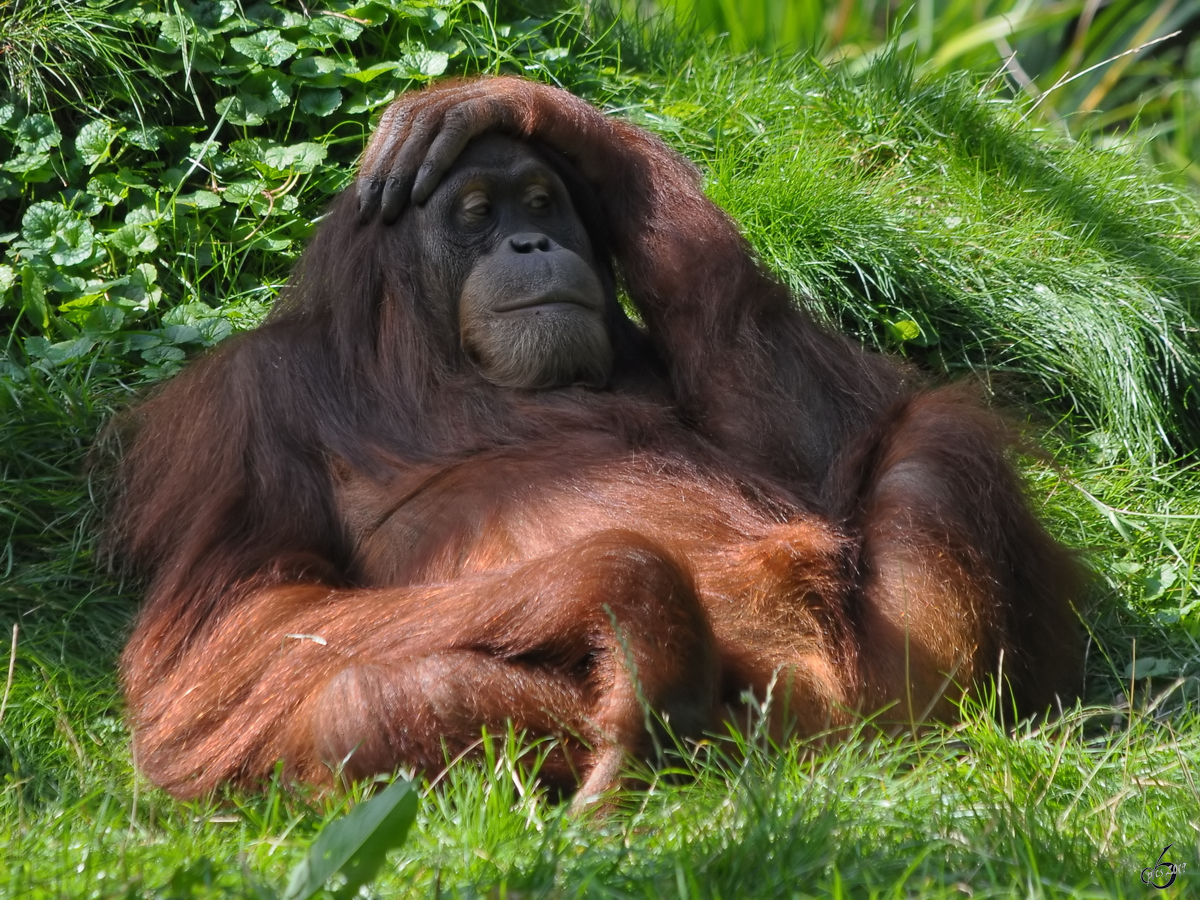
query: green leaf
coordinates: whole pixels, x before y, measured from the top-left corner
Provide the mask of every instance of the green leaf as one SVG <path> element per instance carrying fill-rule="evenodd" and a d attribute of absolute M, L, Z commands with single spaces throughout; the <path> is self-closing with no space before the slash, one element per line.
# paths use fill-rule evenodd
<path fill-rule="evenodd" d="M 162 345 L 162 338 L 157 334 L 145 332 L 127 332 L 123 337 L 123 345 L 126 350 L 134 352 L 141 352 Z"/>
<path fill-rule="evenodd" d="M 220 316 L 214 316 L 209 318 L 201 320 L 197 326 L 201 342 L 207 346 L 212 346 L 227 337 L 232 331 L 232 325 L 228 319 Z"/>
<path fill-rule="evenodd" d="M 2 301 L 9 293 L 16 282 L 16 272 L 11 266 L 5 265 L 0 265 L 0 305 L 3 305 Z"/>
<path fill-rule="evenodd" d="M 66 192 L 68 207 L 78 213 L 88 218 L 95 216 L 101 211 L 102 205 L 96 197 L 83 190 L 72 189 Z"/>
<path fill-rule="evenodd" d="M 75 297 L 82 294 L 88 289 L 89 283 L 87 279 L 69 274 L 64 267 L 53 266 L 49 272 L 41 273 L 46 282 L 47 290 Z"/>
<path fill-rule="evenodd" d="M 176 205 L 192 207 L 198 209 L 209 209 L 218 207 L 221 202 L 220 196 L 214 192 L 203 190 L 198 190 L 193 193 L 177 197 L 175 201 Z"/>
<path fill-rule="evenodd" d="M 357 23 L 339 16 L 327 15 L 319 15 L 313 17 L 309 25 L 309 31 L 312 36 L 325 36 L 346 41 L 352 41 L 358 38 L 364 28 Z"/>
<path fill-rule="evenodd" d="M 283 214 L 293 212 L 298 206 L 298 200 L 294 194 L 289 193 L 279 197 L 272 198 L 268 195 L 260 194 L 249 197 L 250 208 L 258 215 L 262 216 Z M 285 239 L 283 246 L 288 245 Z M 253 230 L 258 230 L 256 225 Z M 242 223 L 247 226 L 250 223 Z"/>
<path fill-rule="evenodd" d="M 679 120 L 685 120 L 701 116 L 704 112 L 704 108 L 696 103 L 688 102 L 678 102 L 666 106 L 661 109 L 661 113 L 668 118 L 673 118 Z"/>
<path fill-rule="evenodd" d="M 362 91 L 356 91 L 347 98 L 343 111 L 352 114 L 366 112 L 388 103 L 397 96 L 394 88 L 381 87 Z"/>
<path fill-rule="evenodd" d="M 150 126 L 134 125 L 123 132 L 125 141 L 141 149 L 151 151 L 157 151 L 160 147 L 165 136 L 165 132 L 163 128 L 156 126 Z"/>
<path fill-rule="evenodd" d="M 103 205 L 112 206 L 120 203 L 128 195 L 128 187 L 122 184 L 114 174 L 104 173 L 91 178 L 87 185 L 87 192 L 98 199 Z"/>
<path fill-rule="evenodd" d="M 190 898 L 198 896 L 212 896 L 218 879 L 218 872 L 212 861 L 206 857 L 202 857 L 194 862 L 178 866 L 169 879 L 156 893 L 160 896 L 175 898 Z"/>
<path fill-rule="evenodd" d="M 8 380 L 14 383 L 22 383 L 26 382 L 28 378 L 28 374 L 23 367 L 15 363 L 6 357 L 0 355 L 0 377 Z"/>
<path fill-rule="evenodd" d="M 282 146 L 266 139 L 257 138 L 233 142 L 229 147 L 237 157 L 250 163 L 269 177 L 281 177 L 288 174 L 312 172 L 326 157 L 327 149 L 324 145 L 311 142 L 301 142 Z"/>
<path fill-rule="evenodd" d="M 134 312 L 141 313 L 157 305 L 163 292 L 157 285 L 157 270 L 153 264 L 144 262 L 137 265 L 126 278 L 124 284 L 114 288 L 111 294 Z"/>
<path fill-rule="evenodd" d="M 218 311 L 202 302 L 195 301 L 190 303 L 184 303 L 176 305 L 163 315 L 162 322 L 164 326 L 173 325 L 184 325 L 197 326 L 202 320 L 221 315 Z"/>
<path fill-rule="evenodd" d="M 342 105 L 342 94 L 338 88 L 321 89 L 308 87 L 301 91 L 298 103 L 301 110 L 307 113 L 320 117 L 328 116 Z"/>
<path fill-rule="evenodd" d="M 247 162 L 261 164 L 267 148 L 278 145 L 266 138 L 249 138 L 231 142 L 228 149 L 236 158 Z"/>
<path fill-rule="evenodd" d="M 98 304 L 107 302 L 106 292 L 126 283 L 127 276 L 113 280 L 103 280 L 99 279 L 89 280 L 72 278 L 71 280 L 77 283 L 73 290 L 66 290 L 54 284 L 54 288 L 65 295 L 74 292 L 77 296 L 60 304 L 58 311 L 68 313 L 66 317 L 68 321 L 81 322 L 80 311 L 86 312 Z"/>
<path fill-rule="evenodd" d="M 35 359 L 42 359 L 46 358 L 49 352 L 50 342 L 45 338 L 41 336 L 32 336 L 25 339 L 24 344 L 25 351 L 28 356 Z"/>
<path fill-rule="evenodd" d="M 309 79 L 321 77 L 334 73 L 347 71 L 347 66 L 340 61 L 321 56 L 308 56 L 297 60 L 290 66 L 290 71 L 293 76 Z"/>
<path fill-rule="evenodd" d="M 1146 678 L 1152 678 L 1168 676 L 1175 674 L 1178 667 L 1169 660 L 1148 656 L 1139 659 L 1126 665 L 1124 672 L 1124 679 L 1140 680 Z"/>
<path fill-rule="evenodd" d="M 250 93 L 260 98 L 262 102 L 270 106 L 272 112 L 281 109 L 290 102 L 292 86 L 294 79 L 280 73 L 264 71 L 253 75 L 245 80 L 240 87 L 240 93 Z"/>
<path fill-rule="evenodd" d="M 177 345 L 200 342 L 201 336 L 197 326 L 190 324 L 169 324 L 164 327 L 163 332 L 166 341 L 172 344 Z"/>
<path fill-rule="evenodd" d="M 125 218 L 125 223 L 129 225 L 138 225 L 150 227 L 156 226 L 165 218 L 164 214 L 153 207 L 149 205 L 144 205 L 130 211 Z"/>
<path fill-rule="evenodd" d="M 212 30 L 231 17 L 238 10 L 238 4 L 233 0 L 201 0 L 191 8 L 191 15 L 195 22 L 208 30 Z"/>
<path fill-rule="evenodd" d="M 297 45 L 285 39 L 275 30 L 265 29 L 246 37 L 236 37 L 230 40 L 230 46 L 238 52 L 248 57 L 256 63 L 264 67 L 275 68 L 296 53 Z"/>
<path fill-rule="evenodd" d="M 118 133 L 117 129 L 108 120 L 98 119 L 88 123 L 81 128 L 75 139 L 76 148 L 82 161 L 89 166 L 93 166 L 109 156 L 111 146 Z"/>
<path fill-rule="evenodd" d="M 225 117 L 231 124 L 253 126 L 261 125 L 269 115 L 281 109 L 290 102 L 292 79 L 273 71 L 262 71 L 244 80 L 235 96 L 224 98 L 216 104 L 216 111 Z"/>
<path fill-rule="evenodd" d="M 25 118 L 18 127 L 16 133 L 16 142 L 26 153 L 42 153 L 58 145 L 61 139 L 61 135 L 51 118 L 43 114 L 35 114 Z"/>
<path fill-rule="evenodd" d="M 182 189 L 182 182 L 190 173 L 184 169 L 177 166 L 171 166 L 160 172 L 158 183 L 160 191 L 167 194 L 172 194 L 177 190 Z"/>
<path fill-rule="evenodd" d="M 360 2 L 347 7 L 339 7 L 344 14 L 351 17 L 361 23 L 365 22 L 372 26 L 378 26 L 387 21 L 390 15 L 399 18 L 408 18 L 413 17 L 408 4 L 394 0 L 367 0 L 367 2 Z"/>
<path fill-rule="evenodd" d="M 309 173 L 326 158 L 327 150 L 324 145 L 310 142 L 303 142 L 289 145 L 261 144 L 252 148 L 257 151 L 255 161 L 275 174 L 296 173 Z M 243 146 L 252 142 L 237 142 Z"/>
<path fill-rule="evenodd" d="M 305 5 L 300 3 L 288 4 L 279 3 L 278 0 L 258 0 L 258 2 L 248 3 L 239 2 L 239 7 L 243 9 L 246 19 L 262 25 L 269 25 L 280 30 L 289 30 L 307 27 L 313 14 Z M 286 8 L 285 6 L 295 7 L 304 11 L 303 15 L 298 11 Z M 344 0 L 336 0 L 334 5 L 341 6 Z M 241 23 L 245 24 L 246 20 L 242 18 Z"/>
<path fill-rule="evenodd" d="M 449 60 L 449 55 L 445 52 L 429 50 L 420 50 L 404 54 L 401 60 L 409 69 L 410 73 L 429 77 L 433 77 L 443 74 L 446 70 Z"/>
<path fill-rule="evenodd" d="M 49 167 L 50 158 L 49 154 L 44 152 L 35 152 L 33 153 L 19 153 L 10 158 L 2 167 L 6 170 L 25 176 L 20 180 L 28 182 L 49 180 L 42 177 L 43 173 L 49 175 Z"/>
<path fill-rule="evenodd" d="M 173 15 L 166 15 L 160 18 L 157 48 L 162 51 L 179 49 L 183 40 L 187 37 L 190 30 L 189 23 Z"/>
<path fill-rule="evenodd" d="M 368 83 L 380 75 L 394 70 L 402 66 L 402 62 L 396 61 L 389 61 L 374 65 L 362 70 L 344 73 L 347 78 L 363 83 Z"/>
<path fill-rule="evenodd" d="M 270 111 L 255 97 L 251 95 L 233 95 L 218 101 L 214 110 L 232 124 L 242 126 L 254 126 L 261 125 Z"/>
<path fill-rule="evenodd" d="M 132 224 L 127 224 L 108 235 L 108 244 L 128 256 L 132 256 L 151 252 L 158 247 L 158 240 L 154 231 L 142 225 Z"/>
<path fill-rule="evenodd" d="M 51 344 L 46 349 L 45 358 L 55 363 L 65 363 L 79 358 L 90 352 L 96 346 L 96 339 L 86 336 L 82 336 L 75 339 Z"/>
<path fill-rule="evenodd" d="M 125 314 L 119 307 L 108 305 L 96 305 L 89 311 L 82 324 L 83 335 L 98 341 L 110 337 L 118 331 L 124 322 Z"/>
<path fill-rule="evenodd" d="M 893 339 L 899 342 L 904 342 L 917 340 L 922 334 L 920 327 L 915 321 L 908 319 L 896 321 L 888 321 L 886 323 L 889 333 Z"/>
<path fill-rule="evenodd" d="M 126 167 L 119 168 L 116 178 L 119 183 L 128 187 L 148 191 L 153 191 L 153 188 L 145 182 L 141 174 Z"/>
<path fill-rule="evenodd" d="M 283 168 L 290 172 L 305 174 L 310 173 L 327 158 L 327 149 L 325 145 L 312 142 L 303 142 L 280 147 L 280 159 Z"/>
<path fill-rule="evenodd" d="M 186 353 L 181 349 L 177 347 L 164 345 L 151 348 L 142 352 L 142 359 L 147 363 L 153 365 L 157 365 L 170 362 L 180 362 L 186 359 Z"/>
<path fill-rule="evenodd" d="M 1178 576 L 1175 566 L 1168 564 L 1163 564 L 1145 575 L 1142 580 L 1143 599 L 1149 601 L 1160 599 L 1176 583 Z"/>
<path fill-rule="evenodd" d="M 378 795 L 352 809 L 348 814 L 326 826 L 313 844 L 306 858 L 294 869 L 283 896 L 284 900 L 307 900 L 323 887 L 332 876 L 340 873 L 347 881 L 334 895 L 343 899 L 354 896 L 360 887 L 374 879 L 388 852 L 401 846 L 415 818 L 417 806 L 417 796 L 410 781 L 397 780 Z"/>
<path fill-rule="evenodd" d="M 266 182 L 256 178 L 256 180 L 242 180 L 230 182 L 226 184 L 222 197 L 225 202 L 235 205 L 240 205 L 246 203 L 253 197 L 266 188 Z"/>
<path fill-rule="evenodd" d="M 260 233 L 253 237 L 252 242 L 246 247 L 249 249 L 274 253 L 285 251 L 290 247 L 292 242 L 288 239 L 277 239 Z M 262 207 L 260 206 L 256 211 L 262 215 Z M 257 205 L 253 200 L 251 203 L 252 209 Z M 296 204 L 294 202 L 291 207 L 294 209 Z"/>
<path fill-rule="evenodd" d="M 449 18 L 449 14 L 447 10 L 430 7 L 414 10 L 409 6 L 410 11 L 417 14 L 413 18 L 423 19 L 424 29 L 431 34 L 442 30 Z"/>
<path fill-rule="evenodd" d="M 84 262 L 91 256 L 93 249 L 93 230 L 91 224 L 79 214 L 56 203 L 46 201 L 33 204 L 27 210 L 22 221 L 22 236 L 34 249 L 49 253 L 52 260 L 59 265 L 67 266 Z"/>

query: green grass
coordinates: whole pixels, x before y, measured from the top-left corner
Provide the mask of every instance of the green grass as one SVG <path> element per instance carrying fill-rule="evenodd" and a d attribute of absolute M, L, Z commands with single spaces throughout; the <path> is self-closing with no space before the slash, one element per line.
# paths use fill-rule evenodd
<path fill-rule="evenodd" d="M 1137 459 L 1153 459 L 1162 447 L 1187 452 L 1200 436 L 1195 388 L 1200 382 L 1200 294 L 1200 216 L 1195 197 L 1153 181 L 1135 160 L 1113 152 L 1096 152 L 1046 135 L 1032 143 L 1017 105 L 983 94 L 962 78 L 916 80 L 901 61 L 883 60 L 864 77 L 824 73 L 802 62 L 765 63 L 743 58 L 737 66 L 700 60 L 667 85 L 657 108 L 679 128 L 679 144 L 707 166 L 710 194 L 740 221 L 753 242 L 797 292 L 816 298 L 829 316 L 870 343 L 912 354 L 936 369 L 1012 381 L 1045 408 L 1086 420 L 1096 440 L 1115 444 Z"/>
<path fill-rule="evenodd" d="M 540 794 L 521 765 L 537 753 L 510 741 L 481 764 L 458 766 L 441 784 L 423 792 L 416 827 L 375 886 L 379 896 L 569 895 L 626 896 L 827 896 L 843 889 L 851 896 L 962 896 L 966 885 L 975 896 L 1141 896 L 1140 871 L 1174 841 L 1169 859 L 1194 867 L 1195 760 L 1200 751 L 1200 726 L 1194 713 L 1156 719 L 1154 709 L 1128 718 L 1102 707 L 1070 713 L 1052 726 L 1003 734 L 985 709 L 968 710 L 964 725 L 915 737 L 863 739 L 826 748 L 765 748 L 753 739 L 731 751 L 728 745 L 695 749 L 646 791 L 625 795 L 618 810 L 571 819 Z M 302 798 L 273 788 L 265 795 L 179 804 L 138 786 L 123 756 L 119 735 L 87 735 L 77 764 L 79 786 L 67 800 L 6 809 L 6 890 L 14 897 L 191 896 L 190 881 L 202 896 L 272 896 L 320 827 L 346 809 L 342 798 Z"/>
<path fill-rule="evenodd" d="M 1200 212 L 1193 197 L 1163 184 L 1134 157 L 1082 147 L 1023 125 L 1020 108 L 960 80 L 917 80 L 894 59 L 857 75 L 804 63 L 711 55 L 653 35 L 644 43 L 581 45 L 558 73 L 565 82 L 657 130 L 703 166 L 711 195 L 734 214 L 765 259 L 830 319 L 870 343 L 910 356 L 937 377 L 980 377 L 1048 449 L 1050 459 L 1026 459 L 1030 496 L 1056 534 L 1082 551 L 1095 574 L 1084 618 L 1090 631 L 1085 705 L 1055 723 L 1003 733 L 985 708 L 967 709 L 961 726 L 839 744 L 766 748 L 756 734 L 691 749 L 607 814 L 572 819 L 528 777 L 539 750 L 501 739 L 483 763 L 462 763 L 422 795 L 416 827 L 373 889 L 379 896 L 837 896 L 870 897 L 1147 896 L 1140 872 L 1161 854 L 1188 867 L 1164 896 L 1200 895 L 1200 474 L 1195 467 Z M 136 777 L 114 667 L 137 604 L 137 586 L 114 582 L 97 557 L 94 530 L 103 472 L 87 470 L 83 458 L 103 422 L 152 371 L 114 339 L 76 358 L 25 355 L 26 339 L 39 333 L 21 306 L 0 310 L 10 336 L 0 371 L 0 678 L 5 678 L 13 623 L 19 624 L 17 654 L 0 729 L 0 893 L 12 897 L 276 897 L 320 828 L 364 795 L 320 797 L 276 785 L 262 795 L 222 795 L 197 803 L 177 803 Z M 248 327 L 271 297 L 282 250 L 217 242 L 195 272 L 174 264 L 202 246 L 182 216 L 159 229 L 162 309 L 146 315 L 149 334 L 167 307 L 200 299 L 224 304 L 229 329 Z M 302 235 L 320 190 L 337 172 L 317 169 L 301 205 L 269 223 L 278 236 Z"/>
<path fill-rule="evenodd" d="M 725 46 L 738 53 L 750 50 L 816 53 L 820 58 L 865 61 L 895 45 L 905 49 L 926 73 L 967 70 L 1005 83 L 1009 92 L 1027 102 L 1030 114 L 1053 129 L 1100 143 L 1119 142 L 1161 164 L 1164 174 L 1182 183 L 1200 184 L 1200 170 L 1191 159 L 1200 134 L 1199 99 L 1191 85 L 1200 67 L 1195 41 L 1200 5 L 1194 0 L 1120 0 L 1099 3 L 1076 0 L 914 0 L 890 3 L 868 0 L 624 0 L 627 6 L 647 7 L 697 25 L 709 35 L 721 35 Z"/>

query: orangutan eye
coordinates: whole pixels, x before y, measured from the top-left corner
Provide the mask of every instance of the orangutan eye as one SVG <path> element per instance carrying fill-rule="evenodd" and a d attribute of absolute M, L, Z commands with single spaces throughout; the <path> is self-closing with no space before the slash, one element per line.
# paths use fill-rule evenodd
<path fill-rule="evenodd" d="M 489 198 L 483 191 L 475 190 L 465 195 L 460 201 L 460 210 L 465 219 L 473 223 L 481 222 L 487 219 L 491 214 L 492 206 Z"/>
<path fill-rule="evenodd" d="M 551 201 L 550 193 L 545 187 L 539 186 L 535 186 L 530 188 L 526 195 L 526 204 L 531 210 L 538 211 L 543 211 L 549 208 Z"/>

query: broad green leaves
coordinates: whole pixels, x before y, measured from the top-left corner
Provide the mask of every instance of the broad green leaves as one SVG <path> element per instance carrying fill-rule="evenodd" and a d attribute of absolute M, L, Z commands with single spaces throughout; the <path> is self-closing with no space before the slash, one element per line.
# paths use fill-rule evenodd
<path fill-rule="evenodd" d="M 242 54 L 261 66 L 268 67 L 277 67 L 297 52 L 297 45 L 283 38 L 278 31 L 265 29 L 246 37 L 233 38 L 230 42 L 232 49 Z"/>
<path fill-rule="evenodd" d="M 153 230 L 144 226 L 133 224 L 127 224 L 111 234 L 109 238 L 109 245 L 114 248 L 129 256 L 152 252 L 158 247 L 158 240 Z"/>
<path fill-rule="evenodd" d="M 217 113 L 234 125 L 261 126 L 271 114 L 279 111 L 290 103 L 293 79 L 278 73 L 263 71 L 251 76 L 240 83 L 235 94 L 218 101 L 216 108 Z"/>
<path fill-rule="evenodd" d="M 26 117 L 16 129 L 16 142 L 21 149 L 27 153 L 39 153 L 47 151 L 51 148 L 58 145 L 61 139 L 61 135 L 49 116 L 37 114 Z"/>
<path fill-rule="evenodd" d="M 110 148 L 118 133 L 118 129 L 110 121 L 100 119 L 92 121 L 83 126 L 76 137 L 75 142 L 77 151 L 82 162 L 89 166 L 93 166 L 109 156 Z"/>
<path fill-rule="evenodd" d="M 87 261 L 92 254 L 94 233 L 91 224 L 80 215 L 58 204 L 47 202 L 41 202 L 29 207 L 22 221 L 22 236 L 30 248 L 47 254 L 54 263 L 61 266 L 69 266 Z"/>
<path fill-rule="evenodd" d="M 105 10 L 114 35 L 124 34 L 146 65 L 138 75 L 155 89 L 90 104 L 57 98 L 61 108 L 33 109 L 0 93 L 0 233 L 0 293 L 0 319 L 18 334 L 8 350 L 17 365 L 109 364 L 138 367 L 146 378 L 169 374 L 191 353 L 259 320 L 332 195 L 348 183 L 375 114 L 400 93 L 445 73 L 477 70 L 500 58 L 565 68 L 578 63 L 559 45 L 559 26 L 539 21 L 495 23 L 484 5 L 462 0 L 336 0 L 306 7 L 283 0 L 128 0 Z"/>
<path fill-rule="evenodd" d="M 0 120 L 4 120 L 4 126 L 11 136 L 11 143 L 15 145 L 15 152 L 0 153 L 1 170 L 15 173 L 19 181 L 26 183 L 41 183 L 49 180 L 52 176 L 50 151 L 61 143 L 61 135 L 51 118 L 42 114 L 23 116 L 11 105 L 0 108 Z M 0 196 L 8 194 L 9 190 L 3 190 L 6 179 L 0 178 Z"/>
<path fill-rule="evenodd" d="M 301 174 L 312 172 L 327 156 L 327 147 L 310 141 L 287 145 L 281 145 L 261 139 L 253 139 L 235 142 L 229 146 L 236 156 L 253 164 L 261 172 L 269 177 L 282 177 L 292 173 Z"/>
<path fill-rule="evenodd" d="M 317 117 L 324 117 L 330 115 L 342 105 L 342 92 L 336 88 L 323 89 L 319 88 L 307 88 L 302 91 L 299 101 L 299 106 L 302 111 Z"/>
<path fill-rule="evenodd" d="M 31 265 L 24 265 L 21 270 L 22 310 L 30 322 L 37 328 L 43 331 L 47 330 L 49 325 L 49 311 L 46 304 L 44 283 L 37 269 Z"/>
<path fill-rule="evenodd" d="M 403 55 L 402 60 L 410 72 L 427 77 L 433 77 L 443 74 L 447 69 L 450 57 L 446 52 L 430 50 L 416 50 Z"/>
<path fill-rule="evenodd" d="M 295 76 L 316 82 L 324 76 L 333 75 L 348 70 L 345 65 L 336 60 L 322 56 L 314 55 L 298 60 L 291 68 L 291 73 Z"/>

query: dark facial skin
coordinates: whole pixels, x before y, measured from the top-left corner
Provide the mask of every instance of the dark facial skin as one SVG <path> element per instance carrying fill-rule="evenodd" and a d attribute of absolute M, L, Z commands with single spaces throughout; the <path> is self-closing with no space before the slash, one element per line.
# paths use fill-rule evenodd
<path fill-rule="evenodd" d="M 536 390 L 578 385 L 603 388 L 611 375 L 613 352 L 605 315 L 607 300 L 586 232 L 558 175 L 533 149 L 511 138 L 491 133 L 472 142 L 424 205 L 410 211 L 434 269 L 447 279 L 440 294 L 457 296 L 457 323 L 462 349 L 484 378 L 503 388 Z"/>

